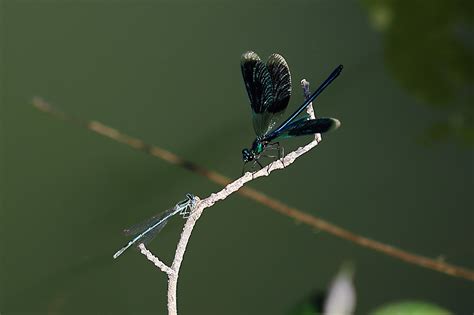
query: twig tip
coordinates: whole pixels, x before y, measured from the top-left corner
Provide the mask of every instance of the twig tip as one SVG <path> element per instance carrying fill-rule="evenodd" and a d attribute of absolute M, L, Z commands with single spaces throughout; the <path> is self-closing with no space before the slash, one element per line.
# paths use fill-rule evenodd
<path fill-rule="evenodd" d="M 47 112 L 51 111 L 51 106 L 41 98 L 37 96 L 34 96 L 32 100 L 32 105 L 38 109 L 42 111 Z"/>

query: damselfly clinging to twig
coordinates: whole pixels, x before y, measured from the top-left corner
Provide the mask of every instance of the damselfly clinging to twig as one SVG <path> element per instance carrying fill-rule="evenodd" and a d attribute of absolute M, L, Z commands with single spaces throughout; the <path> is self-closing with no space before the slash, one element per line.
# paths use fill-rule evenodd
<path fill-rule="evenodd" d="M 339 65 L 319 87 L 314 93 L 310 95 L 298 109 L 278 127 L 274 128 L 277 121 L 288 105 L 291 94 L 291 76 L 288 65 L 282 56 L 275 53 L 271 55 L 265 64 L 255 52 L 250 51 L 243 54 L 241 58 L 241 70 L 252 110 L 252 117 L 254 130 L 257 136 L 250 149 L 242 149 L 242 156 L 244 165 L 251 161 L 263 168 L 259 161 L 260 157 L 265 150 L 271 148 L 278 149 L 278 158 L 282 157 L 283 153 L 278 141 L 287 138 L 326 132 L 339 127 L 340 123 L 336 118 L 322 118 L 310 119 L 309 115 L 300 115 L 323 90 L 341 73 L 343 66 Z"/>
<path fill-rule="evenodd" d="M 173 207 L 151 218 L 146 221 L 124 230 L 125 235 L 136 235 L 135 237 L 113 255 L 114 260 L 118 257 L 126 250 L 133 245 L 137 245 L 150 242 L 164 227 L 170 218 L 179 213 L 183 218 L 187 218 L 190 214 L 196 203 L 196 199 L 194 195 L 188 193 L 186 195 L 186 199 L 179 202 Z"/>

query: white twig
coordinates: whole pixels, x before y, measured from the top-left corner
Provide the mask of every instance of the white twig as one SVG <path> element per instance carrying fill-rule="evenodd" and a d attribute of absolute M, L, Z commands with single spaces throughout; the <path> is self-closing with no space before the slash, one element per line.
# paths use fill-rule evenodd
<path fill-rule="evenodd" d="M 149 251 L 141 243 L 139 246 L 142 254 L 164 272 L 168 275 L 168 315 L 177 315 L 177 288 L 179 272 L 183 259 L 193 228 L 205 209 L 211 207 L 217 202 L 225 199 L 230 195 L 238 190 L 248 182 L 263 176 L 267 176 L 273 171 L 287 167 L 294 162 L 297 158 L 306 153 L 316 146 L 322 139 L 320 134 L 316 134 L 314 140 L 304 146 L 299 148 L 280 159 L 275 161 L 258 171 L 254 173 L 247 172 L 241 177 L 228 185 L 220 191 L 216 193 L 212 193 L 209 197 L 201 200 L 196 196 L 196 204 L 185 224 L 178 243 L 172 265 L 169 267 L 162 262 Z M 301 83 L 306 98 L 310 95 L 309 90 L 309 84 L 306 80 L 302 80 Z M 312 120 L 316 117 L 311 103 L 307 109 L 307 112 L 310 116 Z"/>
<path fill-rule="evenodd" d="M 143 243 L 142 243 L 138 246 L 139 248 L 141 253 L 146 256 L 146 258 L 159 268 L 164 272 L 169 275 L 173 274 L 174 272 L 173 270 L 155 256 L 147 249 Z"/>

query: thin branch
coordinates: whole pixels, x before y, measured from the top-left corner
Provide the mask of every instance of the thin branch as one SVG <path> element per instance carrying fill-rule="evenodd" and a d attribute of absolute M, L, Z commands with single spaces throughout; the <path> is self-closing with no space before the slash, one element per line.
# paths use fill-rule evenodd
<path fill-rule="evenodd" d="M 177 288 L 179 273 L 186 249 L 188 243 L 195 225 L 205 209 L 211 207 L 217 202 L 225 199 L 233 193 L 237 192 L 241 188 L 247 183 L 262 176 L 267 176 L 273 171 L 287 167 L 293 163 L 300 156 L 308 152 L 318 144 L 321 139 L 321 135 L 317 134 L 314 140 L 305 146 L 301 147 L 282 158 L 274 162 L 254 173 L 247 172 L 240 178 L 229 184 L 220 191 L 212 194 L 207 198 L 199 201 L 198 197 L 197 203 L 184 226 L 176 249 L 175 254 L 171 268 L 172 272 L 168 272 L 163 270 L 161 265 L 159 266 L 161 270 L 168 274 L 168 315 L 177 315 Z M 153 255 L 141 243 L 140 248 L 143 254 L 156 265 L 157 258 Z M 314 119 L 314 113 L 311 104 L 308 109 L 308 114 Z M 304 86 L 308 87 L 307 81 Z"/>
<path fill-rule="evenodd" d="M 175 252 L 175 256 L 171 268 L 174 272 L 168 276 L 169 280 L 168 285 L 168 311 L 170 315 L 177 315 L 176 294 L 177 286 L 180 267 L 193 229 L 197 221 L 200 217 L 205 209 L 211 207 L 217 202 L 223 200 L 243 187 L 246 183 L 263 176 L 268 176 L 273 171 L 287 167 L 294 162 L 297 158 L 311 150 L 318 144 L 318 140 L 315 140 L 303 147 L 296 150 L 285 156 L 285 157 L 270 164 L 254 174 L 248 172 L 240 178 L 224 187 L 221 191 L 211 194 L 209 197 L 198 202 L 185 224 Z"/>
<path fill-rule="evenodd" d="M 162 271 L 168 275 L 170 275 L 174 274 L 174 270 L 173 269 L 169 267 L 158 258 L 151 253 L 145 246 L 142 242 L 138 247 L 139 247 L 141 253 L 150 261 L 157 267 L 162 270 Z"/>
<path fill-rule="evenodd" d="M 416 265 L 452 276 L 474 281 L 474 271 L 466 268 L 450 264 L 443 261 L 430 258 L 406 251 L 401 249 L 354 233 L 313 215 L 311 215 L 251 188 L 244 187 L 237 192 L 247 198 L 255 201 L 266 206 L 279 213 L 302 223 L 358 245 L 406 262 L 410 264 Z M 96 121 L 83 121 L 71 118 L 67 115 L 51 107 L 48 103 L 37 97 L 33 99 L 33 105 L 38 109 L 61 120 L 73 122 L 94 132 L 163 160 L 171 164 L 178 166 L 196 173 L 219 185 L 225 186 L 232 182 L 230 179 L 219 173 L 205 168 L 182 158 L 171 152 L 156 146 L 148 144 L 139 139 L 132 137 L 106 125 Z"/>

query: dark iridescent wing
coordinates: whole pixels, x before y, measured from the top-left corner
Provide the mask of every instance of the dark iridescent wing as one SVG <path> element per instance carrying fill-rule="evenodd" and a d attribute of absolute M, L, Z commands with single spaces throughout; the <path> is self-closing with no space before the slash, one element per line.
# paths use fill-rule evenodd
<path fill-rule="evenodd" d="M 337 129 L 340 125 L 339 119 L 331 118 L 324 118 L 310 119 L 302 118 L 292 123 L 280 133 L 276 135 L 273 139 L 280 138 L 286 138 L 305 135 L 309 135 L 319 133 L 324 133 L 333 130 Z"/>
<path fill-rule="evenodd" d="M 267 108 L 273 104 L 274 97 L 273 94 L 273 86 L 270 73 L 266 65 L 255 52 L 250 51 L 243 54 L 241 58 L 241 70 L 253 113 L 253 123 L 254 129 L 257 135 L 260 136 L 268 132 L 272 114 L 268 116 Z"/>
<path fill-rule="evenodd" d="M 254 113 L 261 114 L 273 103 L 273 95 L 272 80 L 270 74 L 264 62 L 262 62 L 258 55 L 255 52 L 249 51 L 242 55 L 241 60 L 241 68 L 244 81 L 250 102 L 251 107 Z"/>
<path fill-rule="evenodd" d="M 268 58 L 267 63 L 267 67 L 270 73 L 273 85 L 273 90 L 274 100 L 272 104 L 267 108 L 267 111 L 274 114 L 279 113 L 283 113 L 288 105 L 290 99 L 291 93 L 291 76 L 289 68 L 287 63 L 281 55 L 274 53 Z"/>

